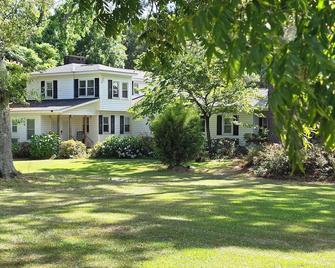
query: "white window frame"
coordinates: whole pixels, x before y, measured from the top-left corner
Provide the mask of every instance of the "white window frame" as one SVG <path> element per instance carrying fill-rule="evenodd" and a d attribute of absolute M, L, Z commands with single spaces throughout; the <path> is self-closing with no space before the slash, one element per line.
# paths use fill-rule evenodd
<path fill-rule="evenodd" d="M 80 81 L 79 79 L 78 93 L 79 97 L 94 97 L 95 95 L 95 83 L 94 79 L 81 79 Z M 88 91 L 89 89 L 93 89 L 93 94 L 88 95 Z M 89 88 L 88 83 L 90 81 L 94 82 L 93 83 L 93 86 L 90 86 Z M 85 95 L 81 94 L 81 89 L 85 89 Z M 85 86 L 81 86 L 81 82 L 85 82 Z"/>
<path fill-rule="evenodd" d="M 233 120 L 230 118 L 224 118 L 223 121 L 223 133 L 226 134 L 232 134 L 233 128 Z M 228 131 L 230 132 L 226 131 L 226 127 L 229 127 L 230 129 L 230 131 Z"/>
<path fill-rule="evenodd" d="M 113 79 L 112 86 L 112 98 L 120 98 L 120 82 L 118 81 L 114 81 Z M 114 85 L 117 85 L 117 88 L 114 88 Z M 113 94 L 116 93 L 117 93 L 117 95 Z"/>
<path fill-rule="evenodd" d="M 107 116 L 103 116 L 103 133 L 108 133 L 109 131 L 109 117 Z M 107 126 L 107 130 L 105 130 L 105 126 Z M 107 120 L 108 121 L 105 120 L 106 118 Z"/>
<path fill-rule="evenodd" d="M 53 99 L 53 81 L 49 81 L 51 80 L 47 81 L 44 81 L 44 87 L 41 87 L 41 92 L 43 92 L 42 97 L 42 98 L 47 99 Z M 51 96 L 48 96 L 48 84 L 50 85 L 51 83 Z M 50 92 L 50 89 L 49 90 Z"/>
<path fill-rule="evenodd" d="M 35 129 L 36 131 L 35 126 L 35 119 L 27 119 L 26 122 L 27 136 L 27 140 L 30 140 L 33 135 L 35 135 Z M 34 121 L 33 122 L 33 127 L 34 125 L 33 129 L 29 129 L 28 126 L 28 120 Z M 33 134 L 32 135 L 28 135 L 29 131 L 30 131 L 33 130 Z"/>
<path fill-rule="evenodd" d="M 12 133 L 17 133 L 18 129 L 18 124 L 17 120 L 13 119 L 12 120 Z"/>
<path fill-rule="evenodd" d="M 128 90 L 129 87 L 128 84 L 129 86 L 128 82 L 122 82 L 121 87 L 121 97 L 125 99 L 128 99 L 129 95 L 128 92 L 129 88 Z M 123 94 L 125 91 L 127 96 L 125 98 Z M 127 88 L 124 88 L 124 84 L 126 87 Z"/>
<path fill-rule="evenodd" d="M 130 117 L 126 117 L 125 115 L 124 120 L 124 133 L 130 133 Z M 128 126 L 128 130 L 127 131 L 126 126 Z M 127 123 L 128 120 L 128 125 Z"/>
<path fill-rule="evenodd" d="M 133 82 L 133 95 L 139 94 L 139 83 L 137 82 Z"/>

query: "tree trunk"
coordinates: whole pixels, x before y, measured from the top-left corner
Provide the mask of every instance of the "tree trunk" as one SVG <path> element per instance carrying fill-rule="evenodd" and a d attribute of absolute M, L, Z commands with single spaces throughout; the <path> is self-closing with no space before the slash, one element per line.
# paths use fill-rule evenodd
<path fill-rule="evenodd" d="M 210 116 L 204 115 L 203 114 L 205 121 L 206 135 L 207 141 L 207 145 L 210 159 L 212 156 L 212 145 L 210 129 L 209 120 L 210 120 Z"/>
<path fill-rule="evenodd" d="M 12 148 L 11 144 L 11 129 L 9 109 L 9 102 L 5 98 L 1 98 L 0 111 L 0 177 L 8 179 L 8 178 L 12 178 L 18 175 L 18 173 L 15 168 L 13 164 Z"/>

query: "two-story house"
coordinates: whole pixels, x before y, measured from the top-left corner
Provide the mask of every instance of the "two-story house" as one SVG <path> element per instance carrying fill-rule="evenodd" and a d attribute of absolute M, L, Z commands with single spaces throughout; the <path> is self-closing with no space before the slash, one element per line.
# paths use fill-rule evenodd
<path fill-rule="evenodd" d="M 12 137 L 14 142 L 22 142 L 29 141 L 32 135 L 47 133 L 51 131 L 58 133 L 62 140 L 75 139 L 83 141 L 87 146 L 91 146 L 111 135 L 151 135 L 150 129 L 146 119 L 133 119 L 128 111 L 135 101 L 139 101 L 141 97 L 139 90 L 145 86 L 144 72 L 134 70 L 115 68 L 98 64 L 85 64 L 82 57 L 70 56 L 65 59 L 66 64 L 43 71 L 32 73 L 27 88 L 29 100 L 27 105 L 21 104 L 11 104 Z M 239 139 L 240 144 L 244 144 L 244 134 L 249 133 L 256 133 L 259 126 L 266 127 L 266 118 L 259 118 L 252 114 L 238 114 L 233 117 L 242 124 L 233 124 L 232 120 L 222 115 L 211 116 L 210 123 L 211 134 L 213 138 L 230 138 Z M 37 102 L 38 96 L 43 100 Z"/>

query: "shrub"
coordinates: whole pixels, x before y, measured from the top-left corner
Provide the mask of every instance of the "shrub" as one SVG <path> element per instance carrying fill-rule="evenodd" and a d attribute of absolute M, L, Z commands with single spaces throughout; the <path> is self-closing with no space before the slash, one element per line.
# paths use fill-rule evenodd
<path fill-rule="evenodd" d="M 91 153 L 91 157 L 96 158 L 138 158 L 149 157 L 153 155 L 153 145 L 152 138 L 148 137 L 121 136 L 112 136 L 107 138 L 104 142 L 98 143 L 92 148 Z"/>
<path fill-rule="evenodd" d="M 30 150 L 30 144 L 27 142 L 23 142 L 21 143 L 16 143 L 12 144 L 12 149 L 13 157 L 16 158 L 29 158 L 31 157 Z"/>
<path fill-rule="evenodd" d="M 177 103 L 168 107 L 162 114 L 158 115 L 152 123 L 152 129 L 158 157 L 162 162 L 169 165 L 169 167 L 180 166 L 190 161 L 195 159 L 201 150 L 203 143 L 203 136 L 201 129 L 200 118 L 196 110 L 190 108 L 186 108 L 181 104 Z"/>
<path fill-rule="evenodd" d="M 289 175 L 290 171 L 290 167 L 287 154 L 284 149 L 282 145 L 276 144 L 271 144 L 264 146 L 264 148 L 255 153 L 252 160 L 253 170 L 256 175 L 261 176 L 274 176 Z"/>
<path fill-rule="evenodd" d="M 246 133 L 244 136 L 245 141 L 247 145 L 261 145 L 266 143 L 269 142 L 268 130 L 267 129 L 263 129 L 260 133 Z"/>
<path fill-rule="evenodd" d="M 45 159 L 49 158 L 53 156 L 57 156 L 59 150 L 60 140 L 59 136 L 55 133 L 51 132 L 47 134 L 38 135 L 34 135 L 31 139 L 30 146 L 30 153 L 32 158 L 37 159 Z"/>
<path fill-rule="evenodd" d="M 223 138 L 219 139 L 212 139 L 212 158 L 219 159 L 228 157 L 229 158 L 234 157 L 235 155 L 235 150 L 238 144 L 238 140 L 236 139 Z"/>
<path fill-rule="evenodd" d="M 63 141 L 60 144 L 58 157 L 63 159 L 78 158 L 85 157 L 86 155 L 86 146 L 80 141 L 76 141 L 72 139 L 71 140 Z"/>

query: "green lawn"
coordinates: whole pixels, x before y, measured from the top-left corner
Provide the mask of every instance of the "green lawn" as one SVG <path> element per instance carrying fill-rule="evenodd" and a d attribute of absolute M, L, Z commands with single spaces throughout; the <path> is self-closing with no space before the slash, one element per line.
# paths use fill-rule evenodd
<path fill-rule="evenodd" d="M 177 174 L 166 171 L 157 162 L 140 160 L 125 161 L 121 160 L 106 161 L 84 160 L 48 160 L 44 161 L 17 161 L 16 167 L 26 174 L 25 179 L 0 183 L 0 267 L 173 267 L 335 267 L 335 184 L 313 184 L 268 180 L 251 177 L 233 168 L 232 161 L 197 164 L 197 171 L 192 174 Z"/>

